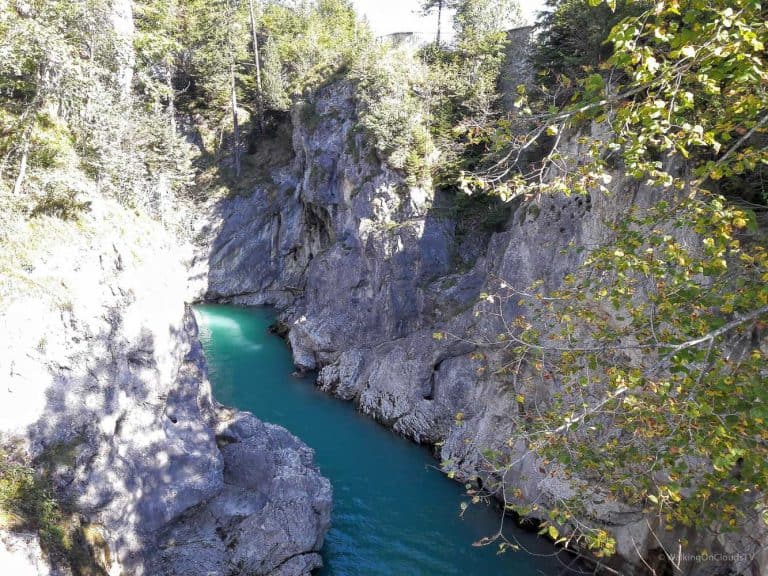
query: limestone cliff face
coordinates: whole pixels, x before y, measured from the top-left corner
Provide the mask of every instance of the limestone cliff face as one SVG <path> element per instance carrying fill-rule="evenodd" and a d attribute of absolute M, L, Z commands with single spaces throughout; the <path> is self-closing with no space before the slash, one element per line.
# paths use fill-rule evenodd
<path fill-rule="evenodd" d="M 203 232 L 204 249 L 197 262 L 197 276 L 208 281 L 199 293 L 209 299 L 279 306 L 297 367 L 319 370 L 318 385 L 327 391 L 354 402 L 364 412 L 418 442 L 441 445 L 435 452 L 462 478 L 482 471 L 481 449 L 502 447 L 520 423 L 513 385 L 495 374 L 504 363 L 504 355 L 484 349 L 481 358 L 475 343 L 491 340 L 505 329 L 502 318 L 478 304 L 479 294 L 497 290 L 497 278 L 523 290 L 538 279 L 554 289 L 583 257 L 574 247 L 592 245 L 604 235 L 607 223 L 617 219 L 632 203 L 651 202 L 655 192 L 639 189 L 617 173 L 611 196 L 548 198 L 516 206 L 503 231 L 474 244 L 459 237 L 456 223 L 445 209 L 446 200 L 423 189 L 408 189 L 400 177 L 378 160 L 355 128 L 355 105 L 349 87 L 339 84 L 322 89 L 308 102 L 315 116 L 309 119 L 299 109 L 293 113 L 294 161 L 274 176 L 274 185 L 257 188 L 249 198 L 238 197 L 217 203 Z M 611 502 L 597 489 L 580 495 L 597 525 L 608 527 L 618 539 L 618 555 L 613 561 L 623 574 L 646 573 L 637 551 L 650 558 L 662 557 L 659 550 L 685 536 L 721 553 L 734 554 L 735 562 L 682 564 L 687 574 L 703 575 L 722 569 L 765 571 L 766 557 L 754 556 L 764 535 L 717 539 L 698 535 L 669 534 L 669 541 L 656 541 L 642 512 Z M 515 446 L 512 457 L 520 462 L 506 479 L 508 488 L 520 489 L 521 501 L 543 505 L 575 495 L 573 485 L 549 473 L 524 446 Z M 507 319 L 516 316 L 515 302 L 502 309 Z M 456 338 L 435 340 L 434 332 L 453 334 Z M 546 390 L 525 390 L 526 394 L 546 394 Z M 463 422 L 456 423 L 456 413 L 464 413 Z"/>
<path fill-rule="evenodd" d="M 452 222 L 431 215 L 434 201 L 429 191 L 405 188 L 401 178 L 382 165 L 360 135 L 356 134 L 352 90 L 345 85 L 324 89 L 310 105 L 318 116 L 311 128 L 303 124 L 301 110 L 294 111 L 294 148 L 296 156 L 291 167 L 277 174 L 275 186 L 256 189 L 251 197 L 226 200 L 214 206 L 212 221 L 205 231 L 210 253 L 199 260 L 201 276 L 208 272 L 205 290 L 209 299 L 231 298 L 250 303 L 273 303 L 292 310 L 291 341 L 298 366 L 311 369 L 330 363 L 340 350 L 405 337 L 434 316 L 437 292 L 431 281 L 449 272 Z M 311 312 L 325 310 L 327 314 L 301 314 L 305 310 Z"/>
<path fill-rule="evenodd" d="M 78 225 L 61 224 L 52 219 L 43 223 L 58 228 L 55 244 L 42 245 L 31 256 L 30 285 L 0 310 L 4 342 L 0 357 L 3 386 L 0 392 L 0 437 L 34 462 L 53 461 L 52 478 L 57 499 L 68 503 L 105 545 L 95 560 L 107 574 L 156 575 L 224 574 L 231 563 L 247 574 L 304 574 L 321 563 L 319 551 L 329 523 L 331 488 L 313 464 L 313 452 L 284 430 L 261 423 L 253 417 L 220 407 L 212 398 L 194 317 L 184 303 L 189 299 L 183 247 L 156 222 L 128 212 L 115 203 L 94 198 L 90 211 Z M 67 558 L 47 563 L 32 537 L 0 532 L 3 553 L 19 560 L 28 555 L 27 565 L 47 566 L 38 573 L 68 574 Z"/>

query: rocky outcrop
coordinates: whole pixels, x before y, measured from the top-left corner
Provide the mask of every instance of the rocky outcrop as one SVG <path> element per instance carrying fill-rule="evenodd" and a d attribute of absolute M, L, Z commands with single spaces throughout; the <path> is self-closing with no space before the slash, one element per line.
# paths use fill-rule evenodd
<path fill-rule="evenodd" d="M 159 549 L 147 573 L 182 576 L 218 574 L 281 575 L 306 574 L 323 564 L 319 554 L 325 533 L 329 527 L 331 494 L 329 482 L 319 476 L 313 467 L 313 452 L 284 429 L 261 422 L 251 415 L 221 409 L 216 432 L 224 462 L 224 487 L 215 498 L 191 510 L 163 532 L 158 542 Z"/>
<path fill-rule="evenodd" d="M 280 172 L 271 186 L 257 188 L 249 198 L 237 197 L 217 204 L 203 235 L 210 252 L 198 260 L 198 275 L 208 279 L 203 289 L 207 298 L 214 300 L 225 298 L 253 304 L 272 303 L 290 310 L 295 322 L 290 335 L 297 364 L 309 370 L 328 363 L 338 351 L 405 337 L 437 315 L 435 298 L 443 296 L 429 284 L 450 271 L 453 222 L 433 214 L 435 202 L 429 191 L 405 188 L 400 176 L 383 166 L 355 128 L 354 103 L 350 86 L 337 86 L 324 90 L 309 106 L 317 117 L 312 127 L 302 124 L 305 107 L 294 111 L 294 148 L 296 157 L 290 170 Z M 301 310 L 326 310 L 327 314 L 302 316 Z"/>
<path fill-rule="evenodd" d="M 606 231 L 606 224 L 618 219 L 631 204 L 650 202 L 654 195 L 616 174 L 611 195 L 544 198 L 516 205 L 502 230 L 492 235 L 476 228 L 468 239 L 458 228 L 461 220 L 451 217 L 450 200 L 428 190 L 409 188 L 376 157 L 355 126 L 356 111 L 352 90 L 342 82 L 323 88 L 293 114 L 293 164 L 275 173 L 272 183 L 257 188 L 250 197 L 225 199 L 216 204 L 201 237 L 204 249 L 197 263 L 198 276 L 207 280 L 200 297 L 249 304 L 276 304 L 298 367 L 319 370 L 318 385 L 326 391 L 355 402 L 361 410 L 413 440 L 435 445 L 438 456 L 460 479 L 474 476 L 483 469 L 482 448 L 504 448 L 516 427 L 521 425 L 514 382 L 498 374 L 506 356 L 483 345 L 505 331 L 505 321 L 520 313 L 514 300 L 490 311 L 479 297 L 482 292 L 495 293 L 500 279 L 523 290 L 539 279 L 552 290 L 583 258 L 579 246 L 595 245 Z M 726 561 L 682 563 L 686 574 L 703 575 L 719 570 L 765 570 L 766 559 L 756 555 L 765 539 L 764 527 L 741 539 L 670 533 L 663 542 L 655 538 L 642 511 L 612 503 L 597 489 L 581 494 L 596 525 L 608 527 L 618 540 L 616 564 L 624 575 L 648 572 L 637 551 L 649 558 L 662 558 L 661 548 L 676 549 L 678 539 L 694 540 Z M 510 457 L 519 463 L 505 479 L 522 502 L 545 505 L 576 495 L 574 485 L 551 473 L 522 445 L 516 445 Z M 525 390 L 526 394 L 547 394 L 547 390 Z M 435 333 L 452 336 L 436 340 Z"/>
<path fill-rule="evenodd" d="M 100 549 L 89 548 L 101 573 L 161 576 L 165 574 L 305 574 L 322 563 L 318 554 L 330 520 L 330 486 L 313 464 L 313 452 L 286 431 L 217 405 L 212 398 L 194 317 L 185 303 L 189 298 L 183 248 L 159 224 L 94 195 L 89 213 L 78 223 L 64 223 L 50 217 L 23 226 L 51 226 L 56 240 L 33 248 L 25 277 L 28 284 L 0 309 L 4 340 L 0 363 L 3 385 L 0 395 L 0 432 L 3 442 L 49 474 L 56 498 L 77 516 L 79 523 L 99 533 Z M 48 568 L 52 574 L 69 574 L 68 558 L 42 558 L 34 537 L 5 535 L 1 539 L 8 554 Z"/>
<path fill-rule="evenodd" d="M 207 576 L 213 574 L 283 575 L 306 574 L 322 565 L 320 554 L 324 535 L 330 524 L 331 483 L 319 476 L 313 466 L 313 452 L 284 429 L 261 422 L 251 415 L 220 409 L 217 436 L 224 462 L 224 486 L 214 498 L 192 509 L 162 532 L 148 574 Z"/>
<path fill-rule="evenodd" d="M 45 558 L 36 534 L 26 533 L 0 533 L 0 564 L 7 573 L 16 576 L 48 576 L 52 574 L 51 569 Z"/>
<path fill-rule="evenodd" d="M 502 104 L 506 110 L 515 111 L 514 101 L 518 98 L 517 88 L 521 85 L 530 86 L 534 84 L 535 71 L 531 60 L 533 44 L 532 39 L 535 33 L 535 26 L 525 26 L 508 31 L 507 37 L 506 60 L 500 79 L 500 91 L 502 95 Z"/>

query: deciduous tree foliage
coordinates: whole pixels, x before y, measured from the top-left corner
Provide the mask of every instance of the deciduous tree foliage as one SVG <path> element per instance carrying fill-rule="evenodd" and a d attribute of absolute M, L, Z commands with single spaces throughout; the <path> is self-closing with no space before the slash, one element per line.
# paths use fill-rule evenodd
<path fill-rule="evenodd" d="M 760 1 L 665 0 L 615 25 L 608 39 L 614 48 L 605 69 L 586 78 L 573 102 L 558 111 L 542 109 L 521 90 L 518 105 L 534 122 L 532 134 L 511 144 L 493 171 L 478 175 L 477 185 L 535 199 L 541 193 L 607 194 L 618 170 L 632 177 L 628 185 L 661 193 L 662 200 L 648 209 L 633 208 L 609 226 L 603 244 L 585 252 L 583 264 L 553 293 L 538 285 L 525 290 L 502 284 L 495 298 L 518 300 L 527 312 L 507 320 L 511 329 L 502 338 L 510 356 L 510 371 L 527 424 L 511 442 L 522 440 L 560 474 L 605 489 L 613 497 L 646 510 L 662 530 L 685 526 L 705 531 L 751 530 L 768 521 L 766 490 L 768 483 L 768 255 L 765 232 L 752 210 L 734 205 L 715 193 L 721 179 L 751 173 L 768 163 L 768 72 L 765 61 L 768 24 Z M 591 527 L 579 502 L 563 502 L 543 530 L 557 524 L 570 526 L 570 543 L 581 541 L 601 554 L 613 553 L 613 541 L 603 529 Z M 514 157 L 546 134 L 550 152 L 528 173 L 515 172 Z M 579 140 L 582 157 L 566 157 L 560 148 L 564 140 Z M 532 389 L 550 389 L 548 401 L 537 401 Z M 498 453 L 497 472 L 503 472 L 505 455 Z"/>

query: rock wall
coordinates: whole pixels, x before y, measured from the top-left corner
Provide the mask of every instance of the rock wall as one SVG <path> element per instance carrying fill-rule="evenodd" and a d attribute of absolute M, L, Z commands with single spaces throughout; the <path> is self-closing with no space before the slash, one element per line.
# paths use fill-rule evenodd
<path fill-rule="evenodd" d="M 513 382 L 496 374 L 505 361 L 504 355 L 479 346 L 505 331 L 504 319 L 478 302 L 481 292 L 495 293 L 500 279 L 523 290 L 539 279 L 552 289 L 582 260 L 578 247 L 593 245 L 605 234 L 606 224 L 620 217 L 631 204 L 650 203 L 655 194 L 616 175 L 611 196 L 544 198 L 516 206 L 503 231 L 489 237 L 476 230 L 475 243 L 460 238 L 447 199 L 423 189 L 410 189 L 377 158 L 355 127 L 355 104 L 351 88 L 341 83 L 323 88 L 293 114 L 295 159 L 249 197 L 228 198 L 215 204 L 200 239 L 204 248 L 197 261 L 197 276 L 208 281 L 199 293 L 208 300 L 277 305 L 298 368 L 319 370 L 318 385 L 328 392 L 355 402 L 362 411 L 415 441 L 438 445 L 437 456 L 461 478 L 471 477 L 483 469 L 481 449 L 503 447 L 521 421 Z M 751 536 L 732 538 L 673 533 L 658 542 L 641 511 L 612 503 L 597 488 L 581 495 L 596 525 L 609 528 L 618 540 L 618 555 L 611 561 L 624 575 L 649 572 L 636 551 L 659 562 L 660 573 L 665 569 L 661 546 L 676 550 L 678 538 L 686 538 L 737 561 L 682 564 L 686 574 L 702 575 L 724 570 L 765 572 L 766 558 L 755 556 L 766 536 L 758 530 Z M 549 471 L 519 444 L 511 455 L 519 464 L 505 480 L 510 494 L 517 489 L 519 502 L 547 505 L 576 494 L 574 486 Z M 498 310 L 508 319 L 516 317 L 516 303 L 510 302 Z M 317 113 L 310 120 L 301 112 L 308 106 Z M 526 390 L 526 394 L 546 394 L 547 390 Z M 434 333 L 449 334 L 451 338 L 435 339 Z"/>
<path fill-rule="evenodd" d="M 313 464 L 313 452 L 285 431 L 217 405 L 212 398 L 194 317 L 185 303 L 189 298 L 184 250 L 159 224 L 94 195 L 90 210 L 79 223 L 64 223 L 54 218 L 41 218 L 25 224 L 30 229 L 18 232 L 32 236 L 32 227 L 49 227 L 46 238 L 29 256 L 28 284 L 0 309 L 3 343 L 0 358 L 3 386 L 0 392 L 0 436 L 4 447 L 39 467 L 46 463 L 56 495 L 105 546 L 89 549 L 102 573 L 160 576 L 167 574 L 304 574 L 321 563 L 319 553 L 330 516 L 330 486 Z M 3 553 L 26 565 L 33 573 L 70 574 L 69 558 L 47 558 L 31 534 L 21 536 L 0 530 Z"/>
<path fill-rule="evenodd" d="M 500 91 L 502 95 L 502 104 L 506 110 L 515 111 L 514 102 L 518 97 L 517 88 L 521 85 L 529 87 L 533 84 L 533 79 L 535 75 L 535 71 L 531 61 L 533 43 L 532 39 L 535 32 L 535 26 L 524 26 L 509 31 L 507 36 L 508 40 L 505 65 L 502 71 L 500 82 Z"/>

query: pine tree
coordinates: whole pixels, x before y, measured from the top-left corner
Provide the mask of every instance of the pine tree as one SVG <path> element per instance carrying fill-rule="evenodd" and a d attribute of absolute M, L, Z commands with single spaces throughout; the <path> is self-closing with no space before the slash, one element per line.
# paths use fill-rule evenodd
<path fill-rule="evenodd" d="M 283 68 L 283 64 L 281 60 L 276 41 L 269 36 L 266 41 L 262 52 L 263 56 L 263 98 L 265 110 L 287 111 L 290 105 L 290 99 L 287 92 Z"/>
<path fill-rule="evenodd" d="M 425 15 L 431 14 L 437 9 L 437 27 L 435 43 L 438 47 L 441 43 L 441 35 L 443 15 L 445 11 L 452 9 L 457 4 L 457 0 L 421 0 L 421 12 Z"/>

